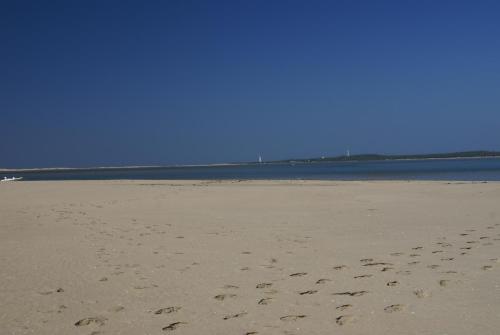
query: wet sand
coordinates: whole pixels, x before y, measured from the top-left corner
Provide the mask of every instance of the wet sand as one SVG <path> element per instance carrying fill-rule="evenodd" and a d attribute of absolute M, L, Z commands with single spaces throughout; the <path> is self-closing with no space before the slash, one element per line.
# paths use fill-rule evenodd
<path fill-rule="evenodd" d="M 249 181 L 244 182 L 174 181 L 67 181 L 61 182 L 25 182 L 1 183 L 0 188 L 0 323 L 3 334 L 358 334 L 499 334 L 500 327 L 500 183 L 419 182 Z"/>

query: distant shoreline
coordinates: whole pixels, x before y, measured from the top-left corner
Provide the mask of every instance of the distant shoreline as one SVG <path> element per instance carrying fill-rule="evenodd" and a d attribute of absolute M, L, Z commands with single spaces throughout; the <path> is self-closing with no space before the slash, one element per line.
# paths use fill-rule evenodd
<path fill-rule="evenodd" d="M 378 161 L 407 161 L 430 160 L 478 159 L 500 158 L 500 152 L 488 151 L 473 151 L 471 152 L 448 153 L 421 155 L 388 155 L 372 154 L 345 156 L 327 157 L 321 158 L 295 159 L 268 161 L 263 163 L 255 162 L 226 163 L 174 165 L 156 165 L 134 166 L 82 167 L 60 167 L 38 168 L 6 169 L 0 169 L 0 173 L 25 173 L 48 172 L 74 172 L 81 171 L 104 170 L 110 171 L 115 170 L 127 170 L 177 168 L 212 167 L 236 166 L 259 165 L 303 164 L 354 162 L 369 161 L 375 162 Z"/>

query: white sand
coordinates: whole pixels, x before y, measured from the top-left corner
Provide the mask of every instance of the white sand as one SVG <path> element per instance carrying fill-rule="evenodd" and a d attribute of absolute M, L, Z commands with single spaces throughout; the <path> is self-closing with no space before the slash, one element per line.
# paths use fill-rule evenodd
<path fill-rule="evenodd" d="M 83 182 L 33 182 L 1 183 L 0 188 L 0 334 L 349 334 L 500 334 L 500 183 L 392 182 L 334 182 L 312 181 L 248 182 L 87 181 Z"/>

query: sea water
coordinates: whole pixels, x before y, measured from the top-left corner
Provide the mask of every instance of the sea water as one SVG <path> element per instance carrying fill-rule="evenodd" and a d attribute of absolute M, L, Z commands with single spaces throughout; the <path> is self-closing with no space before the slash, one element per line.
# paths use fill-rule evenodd
<path fill-rule="evenodd" d="M 500 181 L 500 158 L 482 158 L 480 159 L 442 159 L 408 160 L 362 161 L 324 162 L 315 163 L 251 164 L 215 166 L 166 167 L 144 168 L 67 170 L 63 171 L 46 171 L 7 173 L 0 173 L 0 177 L 9 176 L 23 177 L 23 180 L 114 180 L 118 179 L 159 180 L 176 180 L 189 179 L 194 180 L 237 179 L 249 180 L 256 179 L 272 179 L 276 180 L 285 179 L 326 180 L 427 180 Z"/>

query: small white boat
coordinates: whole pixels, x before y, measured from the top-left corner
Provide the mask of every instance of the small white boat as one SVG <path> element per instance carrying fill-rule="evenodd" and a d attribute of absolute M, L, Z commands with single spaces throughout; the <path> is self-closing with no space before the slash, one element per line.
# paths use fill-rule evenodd
<path fill-rule="evenodd" d="M 18 181 L 24 179 L 21 177 L 13 177 L 9 178 L 5 177 L 0 181 L 4 182 L 9 181 Z"/>

